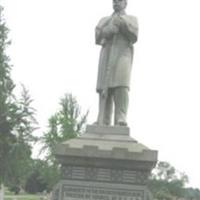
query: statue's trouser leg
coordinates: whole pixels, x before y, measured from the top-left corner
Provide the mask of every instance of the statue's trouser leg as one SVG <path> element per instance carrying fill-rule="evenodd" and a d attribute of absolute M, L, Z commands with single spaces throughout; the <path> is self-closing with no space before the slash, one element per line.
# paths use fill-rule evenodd
<path fill-rule="evenodd" d="M 104 103 L 105 105 L 104 100 L 102 96 L 102 92 L 99 92 L 99 103 L 98 116 L 97 121 L 99 125 L 102 125 L 103 124 L 104 114 L 104 110 L 103 105 Z"/>
<path fill-rule="evenodd" d="M 104 117 L 104 124 L 107 125 L 111 125 L 112 118 L 113 108 L 113 97 L 112 90 L 110 89 L 108 89 L 106 100 L 105 104 Z"/>
<path fill-rule="evenodd" d="M 99 125 L 110 125 L 111 123 L 112 114 L 113 110 L 113 98 L 111 92 L 111 90 L 109 90 L 107 95 L 105 96 L 104 97 L 102 92 L 99 93 L 99 107 L 98 120 L 97 120 Z"/>
<path fill-rule="evenodd" d="M 128 91 L 129 91 L 127 87 L 116 87 L 113 92 L 115 108 L 115 125 L 127 125 L 127 124 L 126 120 L 128 107 L 129 99 Z"/>

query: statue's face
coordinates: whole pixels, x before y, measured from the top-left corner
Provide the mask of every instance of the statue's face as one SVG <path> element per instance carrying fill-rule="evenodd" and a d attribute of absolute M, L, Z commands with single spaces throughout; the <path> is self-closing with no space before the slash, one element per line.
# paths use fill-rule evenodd
<path fill-rule="evenodd" d="M 117 12 L 118 12 L 125 9 L 127 4 L 127 0 L 113 0 L 113 9 Z"/>

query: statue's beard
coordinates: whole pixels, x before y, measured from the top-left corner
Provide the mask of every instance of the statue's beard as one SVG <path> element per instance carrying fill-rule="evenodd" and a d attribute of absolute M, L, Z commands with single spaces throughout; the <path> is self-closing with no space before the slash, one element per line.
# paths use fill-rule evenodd
<path fill-rule="evenodd" d="M 125 10 L 125 6 L 123 7 L 122 7 L 118 5 L 114 5 L 113 8 L 115 12 L 119 12 Z"/>

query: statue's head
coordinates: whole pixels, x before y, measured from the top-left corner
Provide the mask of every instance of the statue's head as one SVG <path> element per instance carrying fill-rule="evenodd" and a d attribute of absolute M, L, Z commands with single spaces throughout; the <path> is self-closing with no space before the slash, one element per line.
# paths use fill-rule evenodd
<path fill-rule="evenodd" d="M 115 12 L 119 12 L 123 10 L 125 10 L 125 9 L 127 5 L 127 0 L 113 0 L 113 8 Z"/>

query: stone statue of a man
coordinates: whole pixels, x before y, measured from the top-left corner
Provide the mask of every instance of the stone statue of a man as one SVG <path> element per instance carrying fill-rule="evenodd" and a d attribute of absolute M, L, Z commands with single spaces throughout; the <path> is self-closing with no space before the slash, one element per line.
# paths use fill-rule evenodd
<path fill-rule="evenodd" d="M 114 106 L 114 125 L 125 126 L 127 125 L 126 119 L 129 99 L 128 93 L 129 89 L 133 57 L 133 45 L 137 40 L 138 30 L 138 26 L 136 17 L 125 14 L 125 9 L 127 5 L 127 0 L 113 0 L 113 5 L 114 13 L 110 16 L 102 18 L 98 24 L 96 28 L 96 44 L 100 45 L 102 46 L 99 63 L 98 72 L 97 87 L 96 89 L 99 94 L 99 112 L 97 122 L 97 124 L 102 125 L 111 125 L 111 121 L 113 110 L 113 104 Z"/>

